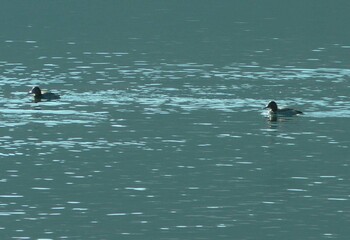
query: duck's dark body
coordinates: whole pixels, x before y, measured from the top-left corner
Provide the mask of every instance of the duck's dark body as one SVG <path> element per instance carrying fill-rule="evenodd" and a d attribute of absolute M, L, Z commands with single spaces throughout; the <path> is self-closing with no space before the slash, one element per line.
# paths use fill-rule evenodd
<path fill-rule="evenodd" d="M 39 101 L 43 99 L 45 100 L 49 100 L 60 99 L 60 96 L 56 94 L 49 92 L 42 92 L 40 88 L 37 86 L 35 87 L 33 87 L 29 93 L 34 95 L 35 100 L 39 100 Z"/>
<path fill-rule="evenodd" d="M 264 108 L 266 109 L 270 109 L 269 112 L 271 114 L 286 116 L 290 116 L 302 114 L 304 113 L 300 111 L 290 108 L 278 108 L 277 103 L 273 101 L 272 101 Z"/>

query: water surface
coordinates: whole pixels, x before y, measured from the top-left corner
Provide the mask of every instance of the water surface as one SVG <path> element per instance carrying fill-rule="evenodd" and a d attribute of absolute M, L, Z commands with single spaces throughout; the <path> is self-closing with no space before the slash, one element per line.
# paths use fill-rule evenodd
<path fill-rule="evenodd" d="M 7 239 L 347 239 L 349 220 L 349 121 L 350 115 L 349 86 L 350 72 L 348 68 L 349 36 L 344 30 L 349 4 L 277 4 L 248 2 L 212 4 L 199 2 L 183 3 L 117 3 L 113 1 L 77 3 L 5 4 L 1 16 L 7 20 L 0 38 L 2 55 L 0 59 L 0 165 L 0 237 Z M 263 108 L 270 100 L 276 100 L 279 105 L 294 107 L 305 112 L 300 116 L 270 121 Z M 62 95 L 60 100 L 34 103 L 27 92 L 34 84 Z"/>

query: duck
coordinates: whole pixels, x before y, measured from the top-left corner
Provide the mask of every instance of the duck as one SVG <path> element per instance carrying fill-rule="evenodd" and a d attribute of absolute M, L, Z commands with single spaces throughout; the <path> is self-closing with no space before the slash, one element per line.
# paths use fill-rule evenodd
<path fill-rule="evenodd" d="M 47 100 L 60 99 L 60 96 L 57 94 L 49 92 L 43 92 L 38 86 L 34 86 L 29 92 L 29 94 L 33 94 L 36 101 Z"/>
<path fill-rule="evenodd" d="M 270 115 L 288 116 L 291 116 L 303 114 L 304 113 L 300 111 L 295 109 L 289 108 L 278 108 L 278 106 L 276 102 L 274 101 L 270 101 L 266 107 L 263 109 L 270 109 L 269 112 Z"/>

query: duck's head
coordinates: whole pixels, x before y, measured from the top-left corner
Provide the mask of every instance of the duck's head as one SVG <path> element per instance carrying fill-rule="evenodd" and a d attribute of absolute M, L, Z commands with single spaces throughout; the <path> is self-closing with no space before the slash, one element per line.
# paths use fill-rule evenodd
<path fill-rule="evenodd" d="M 36 86 L 32 88 L 29 92 L 29 94 L 34 94 L 34 96 L 41 96 L 42 95 L 41 90 L 38 86 Z"/>
<path fill-rule="evenodd" d="M 267 109 L 267 108 L 272 109 L 270 110 L 274 112 L 277 111 L 278 107 L 277 108 L 277 103 L 274 101 L 273 101 L 269 102 L 269 104 L 264 108 Z"/>

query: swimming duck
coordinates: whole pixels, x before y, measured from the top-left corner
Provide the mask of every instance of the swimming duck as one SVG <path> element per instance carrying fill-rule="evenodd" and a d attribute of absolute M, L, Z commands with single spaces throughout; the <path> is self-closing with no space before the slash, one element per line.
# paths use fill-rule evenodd
<path fill-rule="evenodd" d="M 60 99 L 60 96 L 56 94 L 49 92 L 42 92 L 40 88 L 38 86 L 34 86 L 29 92 L 29 94 L 33 94 L 36 101 L 39 101 L 43 99 L 47 100 Z"/>
<path fill-rule="evenodd" d="M 269 112 L 269 114 L 274 115 L 287 116 L 291 116 L 300 114 L 304 114 L 301 111 L 289 108 L 281 108 L 283 109 L 278 108 L 277 103 L 275 101 L 271 101 L 265 108 L 266 109 L 270 109 Z"/>

